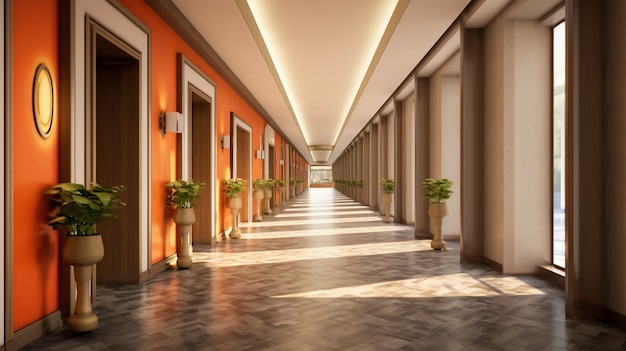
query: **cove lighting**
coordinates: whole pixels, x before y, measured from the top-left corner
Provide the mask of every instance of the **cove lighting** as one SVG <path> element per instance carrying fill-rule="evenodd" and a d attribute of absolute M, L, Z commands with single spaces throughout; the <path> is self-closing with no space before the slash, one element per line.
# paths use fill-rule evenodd
<path fill-rule="evenodd" d="M 247 19 L 250 27 L 258 30 L 260 37 L 256 39 L 261 51 L 265 51 L 266 61 L 284 95 L 298 123 L 307 144 L 318 144 L 320 136 L 332 138 L 324 141 L 323 145 L 334 145 L 360 94 L 386 44 L 388 26 L 399 4 L 399 0 L 372 0 L 365 2 L 361 0 L 322 0 L 306 2 L 287 0 L 238 0 L 239 5 L 247 6 L 254 19 Z M 323 14 L 324 22 L 319 21 L 319 14 Z M 320 159 L 327 159 L 326 155 L 320 155 Z"/>

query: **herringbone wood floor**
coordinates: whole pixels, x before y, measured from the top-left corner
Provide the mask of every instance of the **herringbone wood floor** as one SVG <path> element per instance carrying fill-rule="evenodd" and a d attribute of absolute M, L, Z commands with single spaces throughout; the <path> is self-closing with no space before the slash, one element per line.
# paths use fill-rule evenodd
<path fill-rule="evenodd" d="M 458 243 L 451 243 L 448 251 L 432 251 L 428 241 L 414 240 L 412 227 L 382 223 L 381 216 L 329 189 L 311 189 L 265 217 L 263 222 L 242 225 L 242 239 L 221 242 L 214 246 L 194 246 L 193 269 L 166 271 L 145 284 L 120 286 L 99 286 L 96 312 L 100 319 L 99 329 L 88 335 L 73 335 L 63 328 L 28 346 L 28 350 L 358 350 L 626 350 L 626 332 L 597 322 L 567 320 L 564 315 L 564 294 L 562 290 L 535 277 L 501 275 L 485 266 L 459 263 Z"/>

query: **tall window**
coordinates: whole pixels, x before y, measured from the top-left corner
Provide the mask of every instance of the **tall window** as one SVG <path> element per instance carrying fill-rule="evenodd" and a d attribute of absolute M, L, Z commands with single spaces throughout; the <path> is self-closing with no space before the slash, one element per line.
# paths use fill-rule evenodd
<path fill-rule="evenodd" d="M 565 201 L 565 23 L 563 22 L 554 28 L 553 33 L 553 127 L 553 189 L 554 193 L 553 208 L 553 264 L 558 267 L 565 268 L 565 218 L 566 214 Z"/>
<path fill-rule="evenodd" d="M 332 166 L 311 166 L 310 174 L 311 180 L 311 184 L 332 184 Z"/>

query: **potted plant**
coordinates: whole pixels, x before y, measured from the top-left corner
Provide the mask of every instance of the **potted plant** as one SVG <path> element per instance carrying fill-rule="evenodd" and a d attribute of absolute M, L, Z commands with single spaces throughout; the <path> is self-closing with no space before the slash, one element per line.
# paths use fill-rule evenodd
<path fill-rule="evenodd" d="M 385 212 L 385 216 L 383 222 L 387 223 L 391 223 L 390 210 L 393 195 L 395 190 L 395 183 L 394 179 L 382 179 L 381 181 L 383 192 L 382 197 L 382 201 L 384 205 Z"/>
<path fill-rule="evenodd" d="M 275 180 L 271 179 L 266 179 L 264 183 L 264 189 L 265 195 L 264 193 L 265 201 L 265 208 L 264 213 L 266 214 L 270 214 L 272 213 L 270 203 L 271 197 L 272 199 L 275 184 Z"/>
<path fill-rule="evenodd" d="M 304 181 L 303 179 L 297 178 L 296 180 L 295 178 L 296 187 L 297 188 L 295 188 L 298 194 L 302 192 L 303 190 L 302 185 L 301 185 Z"/>
<path fill-rule="evenodd" d="M 93 183 L 90 189 L 86 189 L 82 184 L 70 183 L 60 183 L 45 191 L 58 206 L 58 211 L 48 223 L 55 230 L 66 229 L 66 237 L 63 244 L 62 253 L 63 260 L 74 267 L 77 295 L 74 314 L 68 318 L 68 328 L 74 332 L 87 332 L 95 330 L 98 325 L 98 317 L 93 313 L 90 292 L 90 282 L 93 271 L 93 265 L 99 262 L 104 256 L 104 249 L 101 236 L 97 232 L 97 223 L 102 219 L 116 218 L 115 209 L 120 205 L 124 205 L 120 192 L 126 189 L 123 185 L 109 187 Z"/>
<path fill-rule="evenodd" d="M 176 208 L 192 208 L 196 206 L 196 203 L 199 198 L 199 191 L 206 186 L 206 183 L 198 182 L 191 180 L 188 182 L 181 179 L 166 184 L 166 186 L 170 191 L 167 199 L 167 203 L 174 206 Z"/>
<path fill-rule="evenodd" d="M 277 179 L 275 182 L 275 183 L 278 188 L 280 196 L 280 203 L 282 206 L 282 202 L 284 201 L 284 196 L 286 184 L 285 180 L 281 179 Z"/>
<path fill-rule="evenodd" d="M 239 220 L 238 213 L 239 215 L 239 210 L 242 206 L 242 201 L 239 195 L 247 191 L 246 186 L 246 180 L 239 178 L 232 178 L 230 179 L 225 179 L 223 182 L 224 188 L 224 192 L 229 201 L 228 206 L 231 210 L 233 221 L 233 227 L 230 234 L 230 238 L 236 239 L 240 237 L 240 231 L 238 222 Z"/>
<path fill-rule="evenodd" d="M 364 184 L 364 183 L 363 179 L 355 179 L 355 187 L 358 189 L 362 189 Z"/>
<path fill-rule="evenodd" d="M 275 184 L 279 189 L 279 191 L 284 191 L 286 184 L 285 180 L 281 179 L 277 179 L 275 182 Z"/>
<path fill-rule="evenodd" d="M 296 197 L 295 196 L 295 190 L 297 181 L 295 178 L 291 178 L 289 179 L 290 193 L 290 198 Z"/>
<path fill-rule="evenodd" d="M 180 268 L 191 268 L 192 264 L 191 251 L 192 253 L 191 238 L 191 226 L 196 220 L 194 208 L 199 197 L 199 191 L 206 186 L 206 183 L 190 181 L 188 182 L 181 179 L 166 184 L 166 188 L 170 189 L 167 199 L 167 204 L 171 205 L 175 207 L 175 211 L 174 222 L 181 228 L 180 252 L 178 253 L 177 266 Z"/>
<path fill-rule="evenodd" d="M 362 201 L 361 196 L 362 198 L 362 189 L 364 185 L 364 183 L 363 179 L 354 179 L 354 192 L 353 192 L 355 200 L 359 202 L 361 202 Z"/>
<path fill-rule="evenodd" d="M 245 192 L 247 190 L 246 185 L 246 180 L 239 178 L 233 178 L 231 179 L 226 179 L 223 181 L 224 187 L 224 192 L 227 197 L 231 199 L 234 198 L 239 198 L 241 193 Z"/>
<path fill-rule="evenodd" d="M 265 181 L 261 179 L 255 179 L 253 182 L 253 196 L 256 201 L 257 205 L 257 212 L 252 220 L 257 221 L 262 221 L 262 207 L 261 203 L 264 197 L 265 191 Z"/>
<path fill-rule="evenodd" d="M 447 216 L 447 209 L 446 202 L 453 194 L 451 188 L 453 184 L 453 181 L 446 178 L 438 179 L 426 178 L 422 184 L 425 194 L 424 198 L 429 199 L 430 201 L 428 211 L 429 216 L 433 219 L 434 235 L 433 239 L 431 242 L 431 248 L 438 250 L 444 250 L 448 247 L 442 237 L 442 230 L 441 232 L 443 217 Z"/>

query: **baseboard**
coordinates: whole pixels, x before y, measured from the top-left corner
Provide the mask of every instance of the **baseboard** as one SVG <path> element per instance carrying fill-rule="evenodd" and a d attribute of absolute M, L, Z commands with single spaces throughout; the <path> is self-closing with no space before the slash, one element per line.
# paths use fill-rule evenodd
<path fill-rule="evenodd" d="M 558 268 L 551 265 L 545 266 L 539 266 L 538 272 L 538 276 L 543 279 L 548 281 L 564 289 L 565 287 L 565 272 Z"/>
<path fill-rule="evenodd" d="M 612 325 L 619 328 L 626 330 L 626 316 L 623 315 L 613 310 L 606 308 L 605 307 L 605 312 L 604 314 L 608 322 Z"/>
<path fill-rule="evenodd" d="M 461 258 L 461 263 L 484 263 L 484 259 L 483 256 L 471 255 L 462 255 Z"/>
<path fill-rule="evenodd" d="M 155 276 L 162 272 L 171 268 L 176 267 L 177 258 L 177 254 L 175 253 L 158 262 L 152 266 L 148 273 L 148 277 L 146 280 L 142 280 L 142 282 L 151 279 Z"/>
<path fill-rule="evenodd" d="M 417 230 L 417 228 L 414 232 L 414 238 L 417 239 L 432 239 L 433 237 L 433 236 L 430 232 L 422 230 Z"/>
<path fill-rule="evenodd" d="M 442 235 L 444 241 L 460 241 L 460 235 L 458 234 L 445 234 L 447 235 Z"/>
<path fill-rule="evenodd" d="M 503 268 L 502 264 L 485 257 L 482 258 L 483 263 L 491 267 L 495 270 L 501 273 L 503 272 Z"/>
<path fill-rule="evenodd" d="M 626 330 L 626 316 L 607 307 L 580 301 L 575 301 L 573 306 L 574 308 L 572 312 L 566 317 L 571 318 L 593 320 L 602 322 L 621 329 Z"/>
<path fill-rule="evenodd" d="M 15 332 L 14 339 L 7 343 L 7 350 L 18 350 L 39 339 L 51 332 L 63 326 L 63 322 L 60 311 L 57 311 Z"/>

